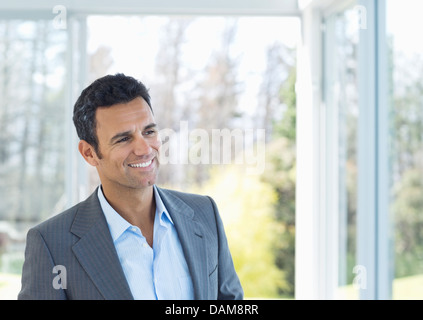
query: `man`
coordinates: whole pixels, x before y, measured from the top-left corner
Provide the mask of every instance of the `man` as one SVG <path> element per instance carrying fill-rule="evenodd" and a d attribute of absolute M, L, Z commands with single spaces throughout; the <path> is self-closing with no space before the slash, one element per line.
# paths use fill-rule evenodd
<path fill-rule="evenodd" d="M 159 164 L 159 150 L 161 143 L 148 92 L 143 84 L 131 77 L 119 74 L 98 79 L 83 91 L 75 105 L 73 118 L 80 141 L 78 147 L 81 154 L 89 164 L 96 167 L 101 184 L 88 199 L 31 229 L 28 233 L 19 299 L 243 299 L 243 291 L 233 265 L 221 219 L 214 201 L 209 197 L 162 189 L 155 185 Z"/>

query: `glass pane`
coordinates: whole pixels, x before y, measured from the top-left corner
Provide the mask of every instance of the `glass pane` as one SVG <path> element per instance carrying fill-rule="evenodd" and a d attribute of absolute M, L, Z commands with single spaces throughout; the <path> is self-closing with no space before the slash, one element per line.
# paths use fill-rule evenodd
<path fill-rule="evenodd" d="M 163 158 L 157 185 L 210 195 L 216 200 L 224 222 L 236 268 L 244 288 L 246 297 L 294 298 L 295 180 L 295 47 L 300 35 L 300 24 L 298 18 L 265 17 L 177 16 L 89 16 L 88 21 L 88 52 L 90 56 L 90 80 L 111 73 L 122 72 L 140 79 L 149 87 L 155 116 L 164 138 Z M 99 182 L 93 180 L 91 189 Z"/>
<path fill-rule="evenodd" d="M 357 7 L 352 7 L 331 16 L 325 21 L 325 50 L 324 95 L 326 107 L 326 121 L 325 125 L 326 135 L 326 200 L 328 225 L 338 220 L 338 227 L 331 230 L 338 230 L 338 236 L 339 242 L 337 248 L 337 253 L 333 255 L 338 258 L 338 277 L 336 281 L 338 289 L 332 297 L 343 299 L 358 299 L 358 293 L 352 284 L 354 277 L 353 269 L 356 264 L 356 222 L 357 200 L 357 160 L 358 118 L 359 111 L 358 104 L 357 52 L 359 37 L 359 29 Z"/>
<path fill-rule="evenodd" d="M 404 0 L 387 0 L 387 41 L 389 53 L 390 98 L 391 158 L 392 163 L 391 178 L 391 201 L 390 208 L 393 221 L 395 269 L 393 287 L 393 299 L 423 299 L 423 170 L 423 42 L 419 41 L 416 31 L 423 29 L 423 21 L 421 17 L 423 5 L 420 1 Z"/>
<path fill-rule="evenodd" d="M 28 228 L 64 209 L 64 165 L 65 161 L 64 138 L 65 134 L 63 125 L 65 113 L 64 107 L 66 32 L 54 27 L 51 20 L 26 21 L 22 20 L 0 20 L 0 234 L 0 298 L 15 299 L 20 288 L 20 276 L 22 268 L 26 233 Z"/>

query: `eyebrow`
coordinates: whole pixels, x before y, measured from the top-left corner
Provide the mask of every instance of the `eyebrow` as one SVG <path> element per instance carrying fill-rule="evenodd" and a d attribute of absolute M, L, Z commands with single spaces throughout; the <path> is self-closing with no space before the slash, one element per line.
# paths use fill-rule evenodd
<path fill-rule="evenodd" d="M 121 138 L 126 137 L 132 134 L 132 131 L 124 131 L 126 132 L 122 132 L 118 133 L 115 135 L 110 139 L 110 143 L 112 143 Z M 153 123 L 150 123 L 144 127 L 143 131 L 153 128 L 157 127 L 157 124 Z"/>

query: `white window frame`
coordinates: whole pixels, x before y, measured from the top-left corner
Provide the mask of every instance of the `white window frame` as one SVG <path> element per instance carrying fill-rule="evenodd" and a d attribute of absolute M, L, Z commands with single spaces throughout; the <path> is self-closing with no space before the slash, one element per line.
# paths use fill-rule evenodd
<path fill-rule="evenodd" d="M 323 83 L 324 71 L 322 67 L 324 47 L 323 38 L 325 18 L 351 4 L 351 0 L 312 0 L 302 10 L 303 44 L 299 52 L 298 64 L 297 133 L 297 161 L 296 224 L 296 299 L 331 299 L 338 298 L 336 294 L 338 283 L 339 257 L 338 190 L 338 177 L 333 171 L 338 169 L 336 143 L 329 135 L 336 131 L 337 122 L 326 108 L 323 96 Z M 389 175 L 388 140 L 387 79 L 385 33 L 385 1 L 377 0 L 360 0 L 355 3 L 365 9 L 367 26 L 360 31 L 359 56 L 359 107 L 358 158 L 357 251 L 357 265 L 364 267 L 359 291 L 360 299 L 390 299 L 392 290 L 392 260 L 389 227 Z"/>
<path fill-rule="evenodd" d="M 393 266 L 392 245 L 390 230 L 389 199 L 390 178 L 389 165 L 389 144 L 388 73 L 386 35 L 386 0 L 360 0 L 359 4 L 365 7 L 367 12 L 367 29 L 360 31 L 359 70 L 365 70 L 360 77 L 359 94 L 360 119 L 359 130 L 359 155 L 358 164 L 359 168 L 357 235 L 358 264 L 366 267 L 367 273 L 367 288 L 360 288 L 360 299 L 392 299 Z"/>

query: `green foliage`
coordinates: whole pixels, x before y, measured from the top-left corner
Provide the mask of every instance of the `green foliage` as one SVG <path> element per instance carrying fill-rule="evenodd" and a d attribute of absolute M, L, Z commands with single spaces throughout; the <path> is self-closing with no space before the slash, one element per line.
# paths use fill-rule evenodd
<path fill-rule="evenodd" d="M 422 104 L 423 90 L 421 72 L 423 68 L 422 60 L 417 56 L 405 59 L 397 52 L 391 49 L 392 70 L 393 74 L 402 74 L 401 78 L 392 78 L 392 91 L 390 111 L 391 152 L 390 156 L 393 170 L 391 196 L 392 201 L 390 209 L 393 226 L 392 231 L 395 260 L 395 277 L 401 277 L 422 274 L 423 268 L 423 168 L 423 111 Z"/>
<path fill-rule="evenodd" d="M 295 280 L 295 187 L 296 175 L 295 146 L 288 138 L 281 137 L 269 143 L 266 148 L 266 169 L 261 178 L 263 182 L 269 184 L 277 196 L 277 200 L 274 204 L 273 209 L 273 215 L 275 220 L 280 225 L 282 230 L 275 239 L 273 248 L 275 257 L 276 264 L 280 270 L 284 271 L 286 285 L 280 289 L 279 293 L 285 295 L 294 296 Z"/>
<path fill-rule="evenodd" d="M 266 167 L 265 171 L 262 175 L 261 180 L 271 186 L 277 196 L 277 200 L 274 205 L 273 214 L 275 219 L 283 231 L 279 233 L 275 240 L 273 248 L 277 267 L 284 272 L 284 281 L 287 284 L 279 289 L 279 294 L 287 296 L 294 296 L 295 282 L 295 201 L 296 179 L 296 97 L 295 89 L 296 77 L 296 69 L 293 67 L 286 82 L 281 87 L 280 94 L 280 98 L 286 107 L 283 118 L 278 122 L 274 123 L 274 135 L 273 139 L 266 147 Z"/>
<path fill-rule="evenodd" d="M 393 204 L 393 213 L 395 220 L 395 255 L 396 253 L 395 267 L 396 277 L 401 277 L 420 273 L 423 268 L 423 247 L 422 243 L 423 235 L 423 217 L 422 213 L 423 203 L 423 168 L 415 167 L 404 172 L 401 179 L 394 188 L 395 201 Z"/>
<path fill-rule="evenodd" d="M 233 165 L 223 169 L 216 168 L 211 171 L 210 180 L 202 187 L 202 192 L 211 195 L 218 204 L 224 225 L 235 266 L 245 292 L 245 297 L 277 297 L 280 289 L 286 289 L 288 284 L 284 280 L 284 272 L 276 266 L 273 248 L 275 241 L 283 231 L 283 226 L 275 221 L 273 214 L 273 209 L 277 200 L 276 194 L 269 185 L 261 181 L 257 175 L 246 175 L 244 165 Z"/>
<path fill-rule="evenodd" d="M 281 87 L 280 92 L 280 100 L 285 104 L 286 108 L 282 119 L 278 122 L 274 123 L 275 133 L 275 137 L 285 137 L 292 142 L 295 143 L 296 139 L 296 94 L 295 90 L 296 80 L 296 68 L 292 67 L 289 74 L 288 78 Z"/>

